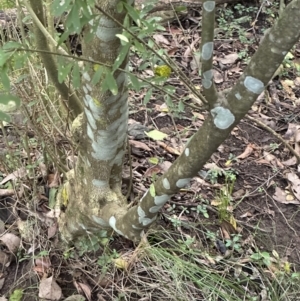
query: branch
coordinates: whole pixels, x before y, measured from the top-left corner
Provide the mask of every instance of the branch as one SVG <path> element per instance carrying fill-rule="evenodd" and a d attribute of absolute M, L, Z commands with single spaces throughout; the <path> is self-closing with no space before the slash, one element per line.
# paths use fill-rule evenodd
<path fill-rule="evenodd" d="M 80 101 L 75 92 L 64 83 L 60 83 L 58 80 L 58 69 L 57 64 L 53 56 L 45 53 L 41 53 L 41 57 L 46 69 L 49 76 L 55 87 L 60 94 L 63 99 L 68 101 L 68 106 L 71 112 L 71 115 L 73 119 L 77 116 L 82 112 L 82 105 Z M 33 14 L 33 20 L 35 25 L 34 28 L 37 47 L 41 49 L 45 49 L 46 51 L 50 52 L 50 48 L 48 44 L 48 38 L 51 42 L 53 39 L 47 31 L 44 26 L 45 23 L 43 11 L 43 2 L 39 0 L 30 0 L 31 8 L 26 0 L 24 2 L 28 10 L 28 7 Z"/>
<path fill-rule="evenodd" d="M 297 160 L 300 165 L 300 157 L 298 153 L 290 146 L 288 142 L 285 141 L 282 137 L 282 136 L 275 132 L 275 131 L 265 124 L 257 119 L 254 118 L 248 115 L 244 117 L 251 121 L 252 121 L 261 127 L 269 132 L 284 144 L 291 152 L 297 159 Z"/>

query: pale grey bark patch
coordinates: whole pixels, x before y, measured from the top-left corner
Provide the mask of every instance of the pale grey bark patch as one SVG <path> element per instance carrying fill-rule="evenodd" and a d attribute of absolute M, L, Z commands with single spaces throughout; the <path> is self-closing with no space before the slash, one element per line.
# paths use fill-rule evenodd
<path fill-rule="evenodd" d="M 212 70 L 208 70 L 203 73 L 203 75 L 202 82 L 203 86 L 205 89 L 209 89 L 210 88 L 212 84 L 213 72 Z"/>
<path fill-rule="evenodd" d="M 260 94 L 264 89 L 264 85 L 262 81 L 251 76 L 247 76 L 244 81 L 244 85 L 247 90 L 251 92 L 256 94 Z"/>
<path fill-rule="evenodd" d="M 151 213 L 157 213 L 159 211 L 161 211 L 159 210 L 163 207 L 161 206 L 154 206 L 150 208 L 149 211 Z"/>
<path fill-rule="evenodd" d="M 155 205 L 160 206 L 164 205 L 170 198 L 172 196 L 166 194 L 159 196 L 155 196 L 154 201 Z"/>
<path fill-rule="evenodd" d="M 233 123 L 235 119 L 234 115 L 233 115 L 229 109 L 222 107 L 216 107 L 210 111 L 214 119 L 214 123 L 217 128 L 222 129 L 226 129 L 230 127 Z"/>
<path fill-rule="evenodd" d="M 186 148 L 184 152 L 185 152 L 185 156 L 188 157 L 190 153 L 190 152 L 189 148 Z"/>
<path fill-rule="evenodd" d="M 242 98 L 241 94 L 238 92 L 235 94 L 235 97 L 239 100 L 243 99 Z"/>
<path fill-rule="evenodd" d="M 186 178 L 184 179 L 180 179 L 176 182 L 176 186 L 179 188 L 182 188 L 186 186 L 191 180 L 191 178 Z"/>
<path fill-rule="evenodd" d="M 118 27 L 116 27 L 116 23 L 112 20 L 105 16 L 102 16 L 99 21 L 99 24 L 97 28 L 96 35 L 101 41 L 105 42 L 109 42 L 115 39 L 116 34 L 120 33 L 120 28 Z"/>
<path fill-rule="evenodd" d="M 84 108 L 84 109 L 88 122 L 93 129 L 96 130 L 97 128 L 95 120 L 93 116 L 90 111 L 86 108 Z"/>
<path fill-rule="evenodd" d="M 208 12 L 210 12 L 214 10 L 215 6 L 215 1 L 208 1 L 204 3 L 203 4 L 203 8 Z"/>
<path fill-rule="evenodd" d="M 106 222 L 101 218 L 94 215 L 92 215 L 92 217 L 93 221 L 97 223 L 98 224 L 103 227 L 107 227 L 108 225 L 108 223 Z"/>
<path fill-rule="evenodd" d="M 108 186 L 108 182 L 106 181 L 95 179 L 94 180 L 93 178 L 92 183 L 95 187 L 101 188 L 106 187 Z"/>
<path fill-rule="evenodd" d="M 202 58 L 203 60 L 207 60 L 211 58 L 213 51 L 213 42 L 208 42 L 204 44 L 202 48 Z"/>
<path fill-rule="evenodd" d="M 115 232 L 116 232 L 120 235 L 124 236 L 124 235 L 121 230 L 117 229 L 116 224 L 116 218 L 113 216 L 112 215 L 109 219 L 109 224 Z"/>
<path fill-rule="evenodd" d="M 89 81 L 87 82 L 91 81 L 90 74 L 89 76 L 88 72 L 84 72 L 83 74 L 83 78 L 87 81 Z"/>
<path fill-rule="evenodd" d="M 170 184 L 167 178 L 164 178 L 163 181 L 163 185 L 165 189 L 169 190 L 170 188 Z"/>

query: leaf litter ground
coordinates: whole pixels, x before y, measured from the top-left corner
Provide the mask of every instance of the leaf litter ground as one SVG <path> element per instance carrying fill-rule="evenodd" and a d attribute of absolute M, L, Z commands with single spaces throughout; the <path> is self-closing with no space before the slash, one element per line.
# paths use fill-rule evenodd
<path fill-rule="evenodd" d="M 222 270 L 226 278 L 234 272 L 225 264 L 220 264 L 217 258 L 237 261 L 245 269 L 256 266 L 271 279 L 282 273 L 289 275 L 300 270 L 300 217 L 300 191 L 299 166 L 287 148 L 270 133 L 252 121 L 244 119 L 193 180 L 190 186 L 178 193 L 165 207 L 155 228 L 156 234 L 163 230 L 160 239 L 151 232 L 148 236 L 149 241 L 160 244 L 167 249 L 173 244 L 169 241 L 186 241 L 190 238 L 198 238 L 188 247 L 201 250 L 202 255 L 197 259 L 216 270 Z M 37 204 L 39 219 L 33 219 L 24 203 L 15 200 L 14 192 L 2 191 L 5 196 L 1 196 L 1 219 L 6 222 L 1 233 L 11 234 L 2 239 L 0 285 L 0 295 L 13 293 L 17 287 L 24 289 L 23 300 L 37 300 L 38 292 L 52 300 L 80 293 L 87 300 L 122 300 L 143 300 L 143 294 L 147 300 L 185 300 L 172 296 L 166 297 L 167 293 L 159 289 L 163 275 L 163 267 L 151 266 L 152 270 L 140 264 L 148 255 L 141 255 L 129 241 L 118 239 L 111 242 L 110 249 L 117 253 L 106 254 L 103 249 L 83 255 L 71 251 L 63 253 L 56 245 L 55 234 L 57 230 L 48 213 L 48 198 L 42 193 Z M 156 177 L 165 172 L 181 152 L 187 140 L 201 125 L 207 114 L 177 79 L 171 77 L 168 82 L 176 88 L 176 94 L 182 99 L 187 99 L 185 105 L 174 102 L 172 109 L 166 106 L 161 92 L 155 91 L 146 106 L 143 101 L 146 92 L 137 94 L 131 92 L 129 133 L 132 159 L 133 187 L 128 200 L 134 204 L 142 196 Z M 288 66 L 270 84 L 265 94 L 261 95 L 248 114 L 267 125 L 282 136 L 300 155 L 300 78 L 295 65 L 300 60 L 300 44 L 292 52 L 294 58 L 287 62 Z M 262 11 L 255 24 L 243 23 L 225 30 L 220 28 L 219 37 L 216 41 L 214 56 L 216 85 L 220 91 L 232 86 L 246 65 L 247 56 L 251 56 L 257 47 L 264 26 L 268 27 L 270 16 Z M 200 18 L 197 12 L 191 12 L 180 27 L 176 24 L 169 25 L 165 32 L 155 35 L 156 42 L 168 51 L 186 73 L 197 88 L 201 89 L 197 60 L 192 55 L 199 47 L 200 38 L 196 24 Z M 22 238 L 22 252 L 17 254 L 15 248 L 20 245 L 20 223 L 29 223 L 33 221 L 34 225 L 29 236 L 39 237 L 38 241 Z M 166 138 L 158 141 L 145 136 L 144 132 L 154 129 L 166 134 Z M 225 194 L 229 201 L 224 211 L 232 218 L 220 220 L 222 198 Z M 124 171 L 124 192 L 129 186 L 130 168 L 128 159 Z M 205 300 L 200 289 L 188 293 L 189 300 Z M 233 174 L 236 178 L 231 195 L 227 195 L 228 181 Z M 33 259 L 31 250 L 46 251 Z M 132 57 L 132 66 L 138 66 L 140 62 L 138 57 Z M 12 130 L 12 143 L 18 143 L 18 138 Z M 128 261 L 131 267 L 129 274 L 123 271 Z M 145 70 L 144 77 L 151 76 L 153 71 Z M 233 8 L 233 16 L 238 16 L 239 10 Z M 221 9 L 218 13 L 222 17 L 226 11 Z M 259 258 L 256 263 L 252 256 L 256 254 Z M 220 296 L 212 300 L 227 300 Z M 259 296 L 264 300 L 261 287 Z M 0 171 L 6 174 L 3 165 Z M 0 145 L 5 146 L 4 138 Z"/>

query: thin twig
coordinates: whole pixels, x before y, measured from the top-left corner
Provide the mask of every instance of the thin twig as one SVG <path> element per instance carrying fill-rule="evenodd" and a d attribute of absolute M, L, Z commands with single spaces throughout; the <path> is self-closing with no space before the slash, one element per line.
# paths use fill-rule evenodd
<path fill-rule="evenodd" d="M 249 116 L 250 115 L 246 115 L 245 118 L 256 123 L 257 125 L 261 126 L 261 127 L 269 132 L 283 143 L 291 152 L 296 158 L 298 162 L 299 164 L 300 162 L 300 156 L 289 144 L 289 143 L 284 140 L 281 135 L 277 134 L 275 131 L 265 124 L 257 119 Z"/>

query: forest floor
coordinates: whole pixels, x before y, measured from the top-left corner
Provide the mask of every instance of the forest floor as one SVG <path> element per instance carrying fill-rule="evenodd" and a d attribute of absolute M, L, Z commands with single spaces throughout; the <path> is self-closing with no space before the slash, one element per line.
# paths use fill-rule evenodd
<path fill-rule="evenodd" d="M 187 188 L 175 195 L 163 209 L 158 224 L 148 233 L 149 250 L 143 247 L 143 243 L 136 248 L 132 243 L 122 239 L 112 240 L 108 248 L 94 244 L 95 251 L 86 253 L 73 250 L 61 251 L 55 238 L 57 229 L 48 212 L 50 196 L 47 191 L 38 192 L 37 208 L 38 226 L 20 196 L 28 194 L 31 181 L 40 182 L 34 175 L 23 182 L 23 192 L 15 191 L 9 182 L 15 178 L 26 178 L 23 169 L 18 167 L 18 175 L 6 172 L 19 164 L 0 162 L 0 216 L 1 220 L 0 277 L 0 301 L 8 300 L 39 300 L 38 295 L 48 296 L 48 300 L 62 299 L 60 292 L 66 297 L 79 293 L 84 300 L 274 300 L 300 300 L 300 166 L 288 148 L 263 125 L 267 126 L 282 137 L 300 156 L 300 43 L 289 52 L 281 68 L 249 112 L 250 119 L 244 118 Z M 184 145 L 195 131 L 200 127 L 207 113 L 180 82 L 171 76 L 167 82 L 176 89 L 175 94 L 182 101 L 166 105 L 164 95 L 159 91 L 154 91 L 145 104 L 146 91 L 130 93 L 129 141 L 131 152 L 131 160 L 126 159 L 124 171 L 124 192 L 128 186 L 130 175 L 130 162 L 132 167 L 133 185 L 129 200 L 134 203 L 144 194 L 154 180 L 165 171 L 184 149 Z M 250 4 L 246 1 L 239 5 L 224 5 L 218 9 L 217 25 L 214 56 L 215 82 L 219 91 L 232 87 L 241 74 L 258 46 L 264 31 L 272 25 L 279 12 L 275 2 L 268 7 Z M 154 39 L 175 60 L 197 89 L 201 90 L 201 79 L 198 72 L 197 53 L 200 41 L 198 22 L 201 18 L 198 12 L 191 10 L 188 16 L 181 20 L 181 25 L 176 22 L 166 26 L 166 30 L 155 35 Z M 22 162 L 28 161 L 25 151 L 19 149 L 20 135 L 13 127 L 2 127 L 0 138 L 0 148 L 5 149 L 8 139 L 10 149 L 17 150 Z M 164 141 L 157 141 L 139 134 L 155 129 L 166 135 Z M 27 239 L 20 235 L 23 223 L 35 223 Z M 140 73 L 141 57 L 131 56 L 132 70 Z M 142 70 L 142 76 L 151 76 L 151 70 Z M 34 139 L 35 134 L 31 131 L 28 139 Z M 41 174 L 43 166 L 36 164 Z M 206 282 L 202 279 L 214 275 Z M 18 252 L 11 253 L 17 246 Z M 73 300 L 81 300 L 75 296 Z"/>

